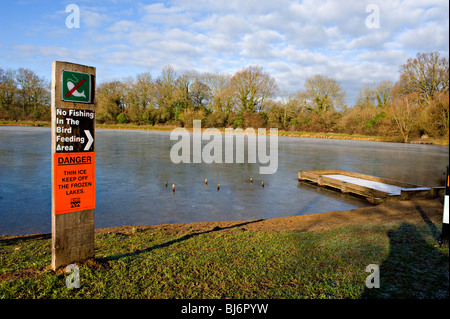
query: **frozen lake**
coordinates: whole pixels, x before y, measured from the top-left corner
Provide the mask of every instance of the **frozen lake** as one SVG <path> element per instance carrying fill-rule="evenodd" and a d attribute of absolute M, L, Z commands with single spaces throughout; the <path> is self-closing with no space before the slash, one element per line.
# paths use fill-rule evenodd
<path fill-rule="evenodd" d="M 444 146 L 283 137 L 278 138 L 278 168 L 275 174 L 259 175 L 260 164 L 242 163 L 188 163 L 173 164 L 170 158 L 170 151 L 176 141 L 170 141 L 170 132 L 136 131 L 97 129 L 95 138 L 96 166 L 96 195 L 95 228 L 112 226 L 210 221 L 263 219 L 352 209 L 369 205 L 365 200 L 297 181 L 297 170 L 344 170 L 392 179 L 425 186 L 443 185 L 443 175 L 449 160 L 448 146 Z M 43 233 L 51 232 L 51 137 L 50 128 L 23 127 L 0 127 L 0 235 Z M 171 184 L 176 184 L 176 193 L 172 192 Z M 260 187 L 263 179 L 266 187 Z M 208 178 L 208 186 L 203 182 Z M 169 187 L 164 187 L 167 179 Z M 254 183 L 248 182 L 251 176 Z M 216 190 L 220 183 L 220 191 Z"/>

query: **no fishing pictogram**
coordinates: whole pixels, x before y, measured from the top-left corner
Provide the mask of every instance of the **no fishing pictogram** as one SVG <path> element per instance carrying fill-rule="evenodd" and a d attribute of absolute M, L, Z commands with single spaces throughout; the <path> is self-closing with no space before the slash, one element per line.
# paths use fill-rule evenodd
<path fill-rule="evenodd" d="M 81 81 L 72 88 L 65 96 L 67 98 L 71 96 L 85 81 L 85 79 L 81 79 Z"/>
<path fill-rule="evenodd" d="M 83 73 L 63 70 L 62 73 L 62 100 L 66 101 L 75 102 L 88 103 L 92 103 L 91 94 L 91 78 L 90 74 Z"/>

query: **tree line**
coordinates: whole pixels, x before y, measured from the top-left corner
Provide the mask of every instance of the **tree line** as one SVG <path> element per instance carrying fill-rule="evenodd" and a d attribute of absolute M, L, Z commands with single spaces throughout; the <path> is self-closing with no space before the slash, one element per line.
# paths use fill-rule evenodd
<path fill-rule="evenodd" d="M 449 138 L 449 60 L 436 52 L 426 53 L 417 53 L 416 57 L 408 59 L 399 69 L 399 78 L 398 82 L 386 81 L 364 85 L 360 90 L 352 108 L 346 104 L 345 92 L 334 78 L 319 74 L 306 78 L 304 89 L 280 98 L 280 91 L 274 78 L 260 66 L 245 67 L 234 74 L 200 73 L 191 70 L 178 75 L 172 66 L 166 65 L 156 79 L 148 72 L 118 80 L 104 82 L 97 85 L 95 99 L 97 124 L 127 123 L 192 127 L 193 120 L 202 120 L 202 127 L 276 128 L 290 131 L 323 132 L 385 136 L 398 141 L 407 141 L 414 137 Z M 8 120 L 50 120 L 50 84 L 28 69 L 4 70 L 0 68 L 0 118 Z"/>

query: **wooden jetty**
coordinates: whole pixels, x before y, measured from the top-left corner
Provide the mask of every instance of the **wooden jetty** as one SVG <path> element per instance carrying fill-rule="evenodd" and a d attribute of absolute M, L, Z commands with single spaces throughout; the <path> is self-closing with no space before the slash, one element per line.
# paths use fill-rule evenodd
<path fill-rule="evenodd" d="M 393 180 L 357 173 L 339 170 L 298 170 L 298 180 L 312 182 L 320 186 L 330 187 L 341 191 L 344 193 L 350 193 L 359 195 L 365 197 L 371 204 L 378 204 L 390 200 L 402 200 L 414 198 L 436 198 L 440 187 L 436 188 L 425 187 L 421 186 Z"/>

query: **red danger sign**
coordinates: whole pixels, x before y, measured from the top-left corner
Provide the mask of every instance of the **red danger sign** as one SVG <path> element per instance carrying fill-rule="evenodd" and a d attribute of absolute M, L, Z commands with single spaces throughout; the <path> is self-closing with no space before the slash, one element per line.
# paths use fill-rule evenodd
<path fill-rule="evenodd" d="M 55 203 L 55 215 L 90 209 L 95 209 L 95 152 L 81 152 L 79 153 L 54 153 L 54 181 Z"/>

